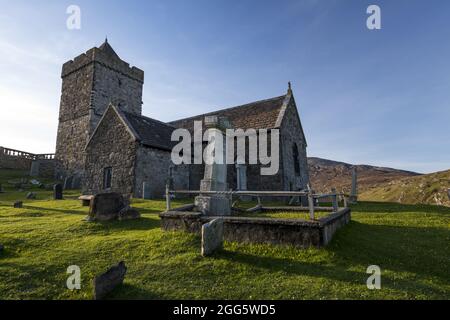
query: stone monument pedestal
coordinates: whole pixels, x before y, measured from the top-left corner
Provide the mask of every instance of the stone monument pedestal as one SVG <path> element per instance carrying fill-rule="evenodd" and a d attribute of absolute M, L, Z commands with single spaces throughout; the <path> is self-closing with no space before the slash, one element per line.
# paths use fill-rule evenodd
<path fill-rule="evenodd" d="M 195 204 L 199 211 L 200 211 L 212 216 L 227 216 L 231 215 L 231 208 L 230 201 L 227 197 L 223 196 L 199 196 L 195 198 Z"/>
<path fill-rule="evenodd" d="M 207 215 L 214 216 L 224 216 L 231 215 L 231 206 L 230 199 L 224 194 L 219 194 L 228 190 L 227 178 L 226 151 L 226 141 L 223 132 L 231 126 L 226 118 L 222 118 L 215 116 L 207 116 L 205 119 L 205 124 L 208 129 L 208 140 L 211 144 L 207 147 L 213 147 L 214 153 L 207 153 L 208 157 L 205 167 L 204 178 L 201 182 L 200 187 L 200 195 L 195 198 L 195 203 L 197 210 Z M 204 192 L 217 191 L 217 194 L 209 194 Z"/>

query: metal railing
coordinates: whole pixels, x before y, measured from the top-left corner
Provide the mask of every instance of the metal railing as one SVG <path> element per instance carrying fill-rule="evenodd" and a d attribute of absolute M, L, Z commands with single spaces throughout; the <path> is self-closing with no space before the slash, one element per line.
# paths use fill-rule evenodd
<path fill-rule="evenodd" d="M 220 195 L 229 196 L 231 201 L 233 196 L 252 196 L 257 197 L 258 205 L 256 206 L 262 208 L 261 197 L 308 197 L 308 207 L 311 221 L 315 219 L 315 199 L 331 198 L 333 212 L 337 212 L 339 209 L 339 197 L 343 200 L 344 207 L 348 207 L 347 194 L 341 193 L 337 193 L 335 189 L 332 189 L 331 193 L 325 194 L 315 194 L 313 190 L 303 191 L 232 191 L 234 190 L 226 191 L 211 191 L 189 190 L 170 190 L 168 186 L 166 186 L 166 211 L 171 211 L 171 195 L 181 194 L 188 195 Z"/>
<path fill-rule="evenodd" d="M 41 160 L 43 159 L 48 160 L 52 160 L 55 158 L 55 154 L 47 153 L 49 154 L 35 154 L 23 151 L 8 148 L 2 147 L 0 147 L 0 155 L 23 158 L 33 160 Z"/>

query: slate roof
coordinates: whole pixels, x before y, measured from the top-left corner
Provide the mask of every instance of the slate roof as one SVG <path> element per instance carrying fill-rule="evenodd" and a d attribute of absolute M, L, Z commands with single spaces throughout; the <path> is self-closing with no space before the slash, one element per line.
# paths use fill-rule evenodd
<path fill-rule="evenodd" d="M 234 128 L 239 129 L 268 129 L 279 128 L 286 109 L 287 103 L 292 96 L 288 91 L 288 94 L 274 98 L 258 101 L 243 105 L 216 111 L 167 123 L 162 122 L 145 116 L 125 112 L 114 106 L 110 105 L 109 108 L 113 108 L 125 124 L 127 128 L 137 141 L 141 142 L 143 145 L 160 149 L 170 151 L 177 142 L 171 142 L 171 133 L 177 128 L 184 128 L 193 131 L 194 121 L 204 121 L 205 116 L 211 115 L 226 116 Z"/>
<path fill-rule="evenodd" d="M 121 60 L 120 58 L 108 42 L 108 41 L 106 38 L 105 41 L 99 48 L 101 50 L 106 54 L 114 58 Z"/>
<path fill-rule="evenodd" d="M 170 122 L 168 123 L 171 125 L 178 128 L 184 128 L 193 131 L 194 121 L 204 121 L 205 116 L 213 115 L 224 116 L 228 118 L 232 124 L 232 127 L 245 130 L 251 128 L 258 130 L 259 129 L 270 129 L 279 127 L 278 119 L 283 109 L 284 102 L 287 95 L 281 96 L 265 100 L 258 101 L 243 105 L 216 111 Z"/>
<path fill-rule="evenodd" d="M 151 118 L 137 115 L 121 111 L 121 113 L 130 128 L 134 133 L 136 139 L 144 145 L 170 151 L 176 142 L 171 142 L 171 135 L 175 128 L 175 127 Z"/>

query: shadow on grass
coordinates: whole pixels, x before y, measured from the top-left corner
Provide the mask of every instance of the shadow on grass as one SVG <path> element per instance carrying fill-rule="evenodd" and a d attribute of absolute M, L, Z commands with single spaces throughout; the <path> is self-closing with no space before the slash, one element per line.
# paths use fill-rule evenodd
<path fill-rule="evenodd" d="M 109 294 L 104 298 L 107 300 L 118 300 L 116 299 L 123 300 L 161 300 L 165 298 L 157 294 L 149 289 L 147 289 L 140 287 L 124 282 L 122 285 L 114 289 L 114 291 Z"/>
<path fill-rule="evenodd" d="M 34 210 L 39 211 L 48 211 L 52 212 L 69 214 L 82 215 L 87 215 L 87 212 L 78 210 L 57 209 L 53 208 L 39 207 L 34 206 L 24 205 L 23 208 L 26 209 Z"/>
<path fill-rule="evenodd" d="M 394 271 L 403 272 L 408 272 L 440 278 L 444 281 L 449 283 L 448 272 L 448 260 L 450 249 L 450 229 L 433 227 L 415 227 L 367 224 L 352 221 L 349 225 L 338 231 L 330 244 L 326 249 L 334 253 L 337 260 L 348 261 L 352 264 L 369 265 L 378 265 Z"/>
<path fill-rule="evenodd" d="M 238 252 L 232 252 L 224 250 L 216 254 L 215 257 L 230 260 L 230 261 L 248 265 L 254 268 L 261 268 L 267 270 L 263 272 L 285 272 L 290 275 L 309 276 L 319 278 L 326 278 L 330 280 L 344 282 L 355 285 L 366 286 L 366 282 L 369 275 L 364 272 L 351 271 L 347 269 L 354 267 L 353 263 L 344 264 L 326 265 L 318 264 L 295 261 L 287 258 L 281 258 L 265 257 Z M 390 288 L 396 290 L 419 290 L 423 292 L 429 292 L 435 294 L 444 295 L 446 292 L 438 292 L 443 290 L 438 289 L 434 286 L 430 286 L 417 281 L 394 278 L 383 276 L 383 287 Z"/>
<path fill-rule="evenodd" d="M 150 230 L 156 228 L 160 228 L 161 224 L 158 219 L 142 217 L 135 220 L 114 221 L 94 222 L 89 222 L 95 224 L 100 225 L 112 231 L 140 230 Z"/>

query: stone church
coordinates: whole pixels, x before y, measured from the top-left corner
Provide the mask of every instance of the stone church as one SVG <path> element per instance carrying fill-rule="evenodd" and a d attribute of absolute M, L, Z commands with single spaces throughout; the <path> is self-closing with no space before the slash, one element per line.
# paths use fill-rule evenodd
<path fill-rule="evenodd" d="M 171 149 L 177 142 L 171 142 L 171 133 L 177 128 L 184 128 L 193 131 L 194 121 L 204 121 L 205 116 L 214 115 L 226 117 L 235 129 L 279 129 L 280 134 L 279 153 L 280 163 L 278 173 L 271 176 L 260 175 L 261 164 L 247 165 L 237 173 L 237 166 L 229 164 L 227 172 L 229 188 L 235 190 L 296 190 L 305 189 L 309 181 L 306 150 L 307 145 L 293 93 L 290 86 L 286 94 L 276 97 L 167 123 L 146 117 L 142 115 L 142 96 L 144 80 L 144 72 L 122 60 L 106 40 L 99 48 L 95 47 L 64 64 L 62 68 L 62 87 L 56 148 L 57 174 L 60 178 L 69 177 L 82 188 L 84 194 L 92 194 L 111 191 L 134 197 L 157 198 L 163 197 L 168 176 L 172 176 L 173 188 L 180 189 L 199 190 L 200 181 L 203 177 L 203 165 L 194 164 L 173 166 L 171 159 Z"/>

